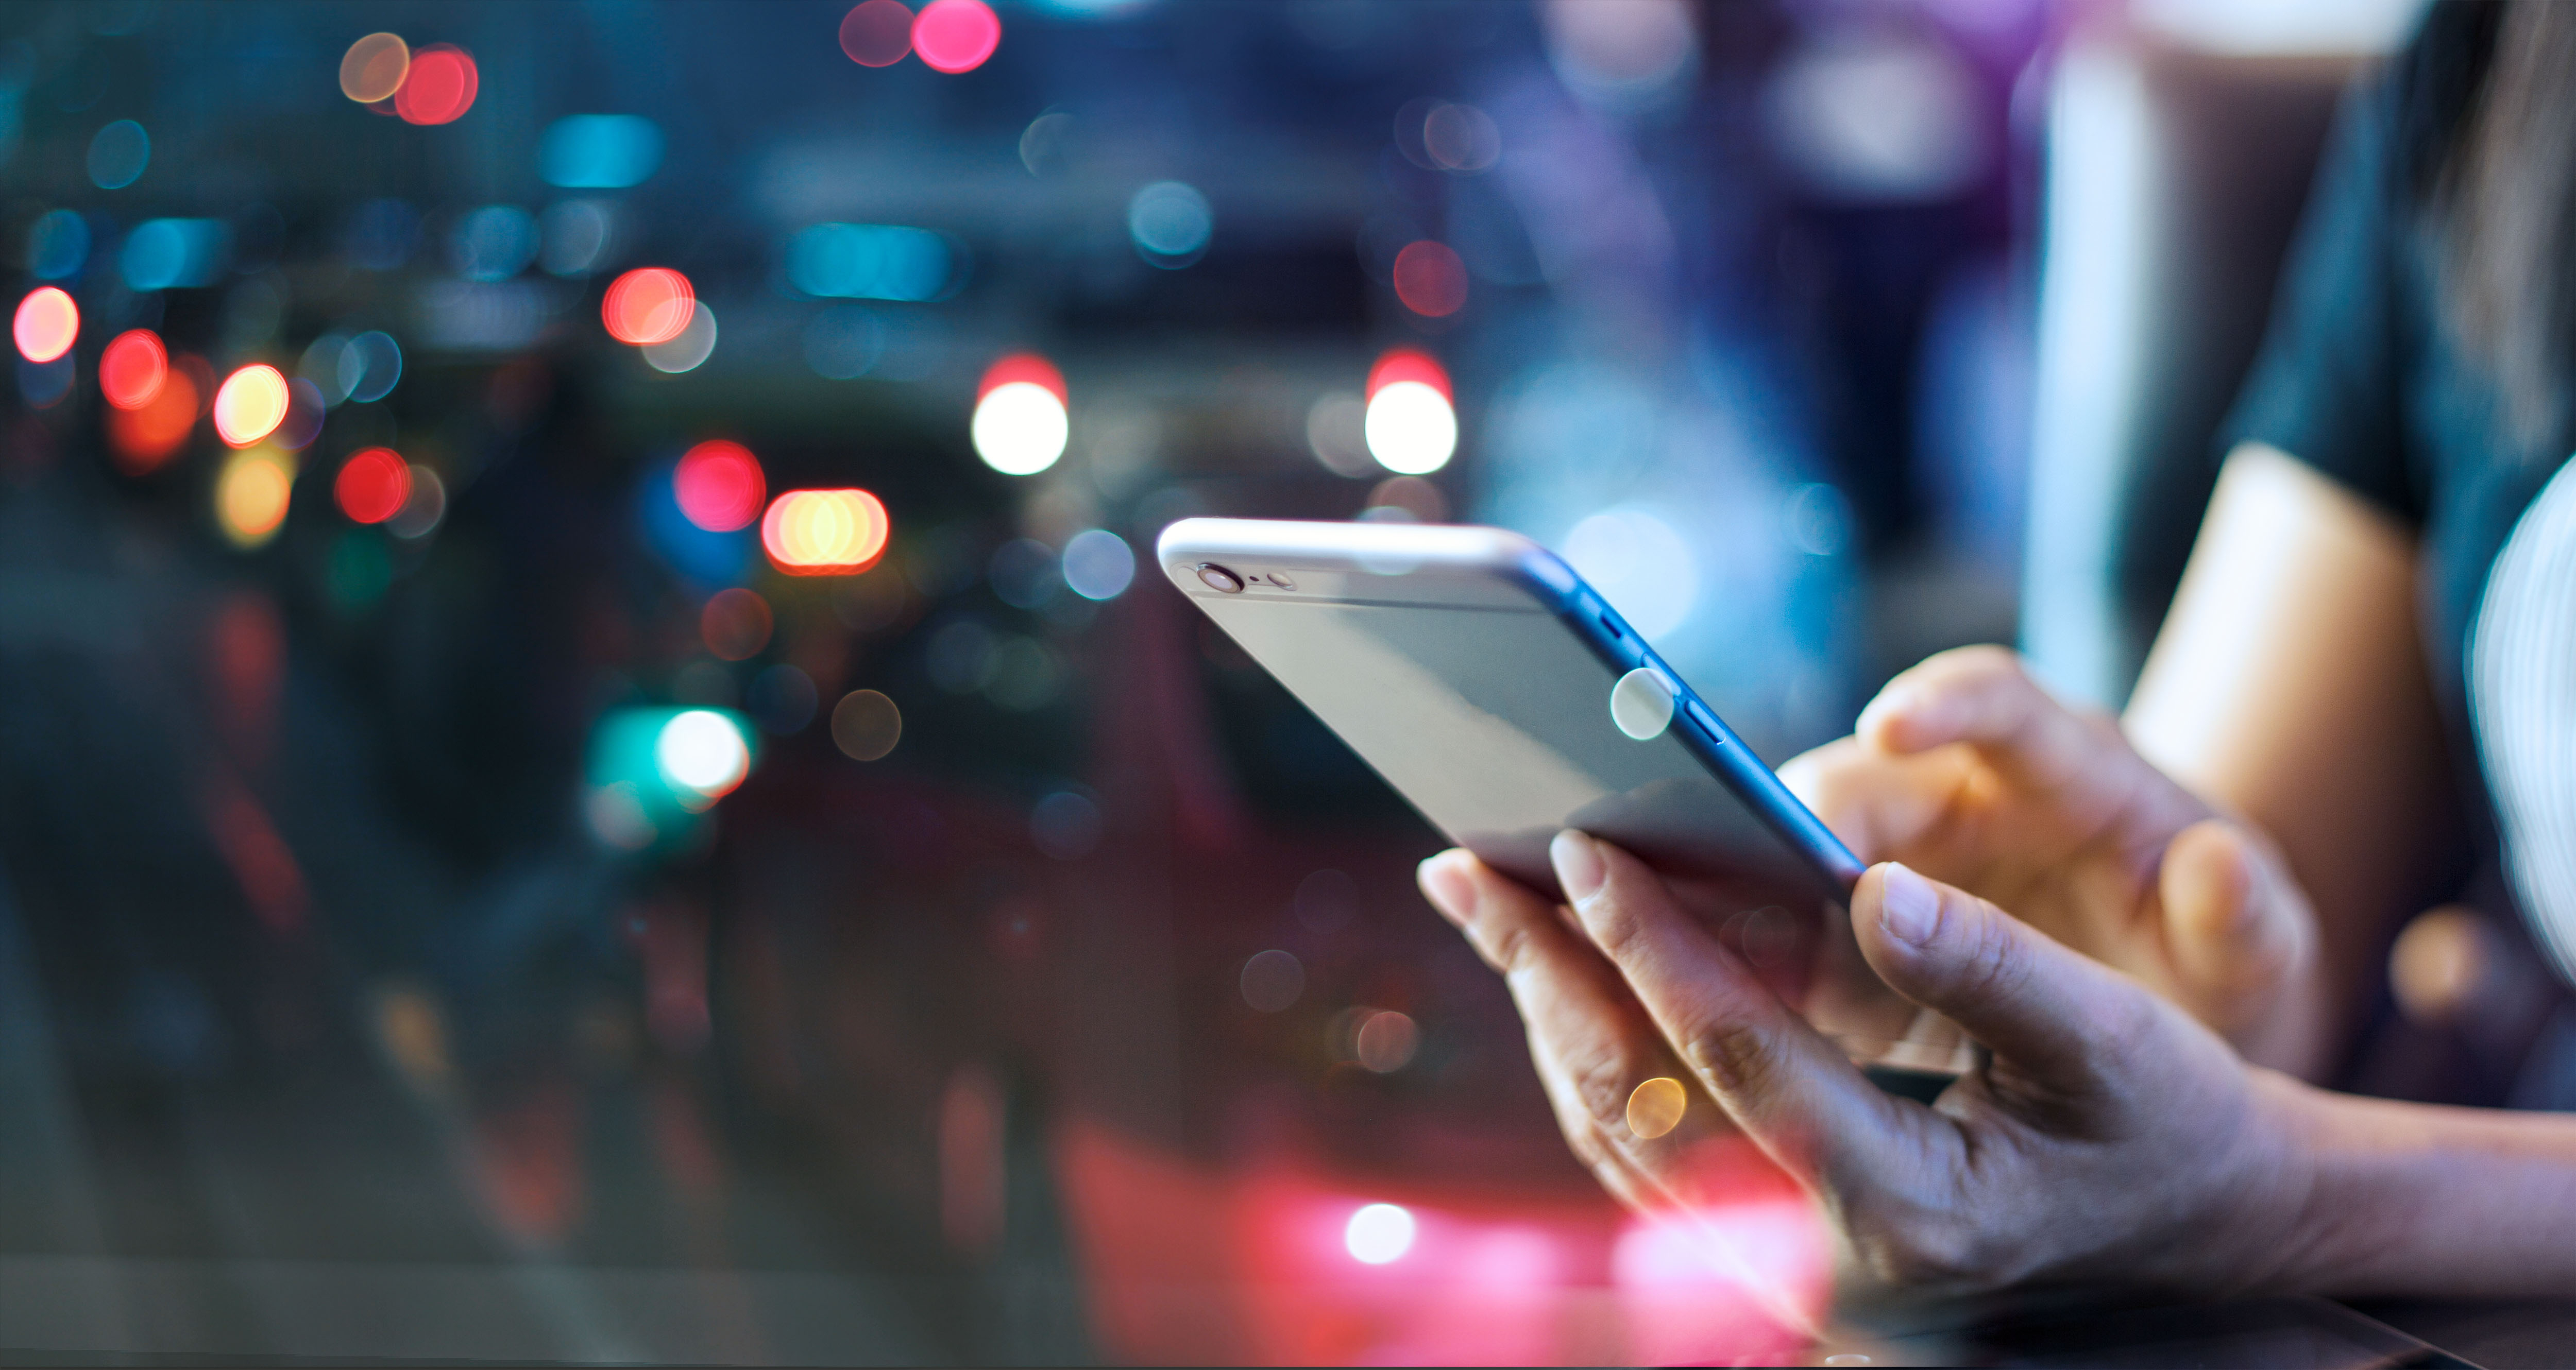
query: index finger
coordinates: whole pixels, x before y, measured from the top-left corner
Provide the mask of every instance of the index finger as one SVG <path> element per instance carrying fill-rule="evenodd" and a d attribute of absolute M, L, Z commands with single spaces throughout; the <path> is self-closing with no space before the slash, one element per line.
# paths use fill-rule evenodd
<path fill-rule="evenodd" d="M 1959 741 L 1970 744 L 2007 775 L 2038 790 L 2060 789 L 2090 778 L 2101 778 L 2107 743 L 2115 754 L 2128 755 L 2126 747 L 2104 733 L 2107 721 L 2079 713 L 2056 698 L 2028 674 L 2017 655 L 2004 648 L 1981 645 L 1936 654 L 1895 677 L 1863 711 L 1855 727 L 1859 738 L 1887 752 L 1908 755 Z"/>

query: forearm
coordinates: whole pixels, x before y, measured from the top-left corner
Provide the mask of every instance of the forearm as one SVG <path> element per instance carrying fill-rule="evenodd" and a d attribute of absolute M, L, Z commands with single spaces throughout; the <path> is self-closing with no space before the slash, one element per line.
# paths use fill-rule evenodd
<path fill-rule="evenodd" d="M 2279 1080 L 2275 1093 L 2300 1120 L 2293 1126 L 2311 1182 L 2279 1281 L 2293 1288 L 2342 1295 L 2521 1297 L 2576 1296 L 2576 1116 L 2432 1106 L 2327 1093 Z"/>

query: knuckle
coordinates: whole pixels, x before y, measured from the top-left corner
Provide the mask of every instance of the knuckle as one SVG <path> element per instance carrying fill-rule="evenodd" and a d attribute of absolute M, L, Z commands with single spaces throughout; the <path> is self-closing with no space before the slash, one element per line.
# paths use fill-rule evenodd
<path fill-rule="evenodd" d="M 1711 1082 L 1715 1089 L 1730 1094 L 1760 1093 L 1778 1079 L 1784 1067 L 1780 1046 L 1771 1034 L 1741 1017 L 1730 1017 L 1701 1019 L 1684 1037 L 1684 1054 L 1693 1069 Z"/>
<path fill-rule="evenodd" d="M 1614 1136 L 1625 1127 L 1626 1109 L 1630 1089 L 1646 1076 L 1633 1053 L 1620 1049 L 1604 1049 L 1567 1062 L 1566 1080 L 1571 1097 L 1593 1128 Z"/>
<path fill-rule="evenodd" d="M 1473 940 L 1490 967 L 1508 976 L 1516 974 L 1527 965 L 1533 951 L 1531 930 L 1519 920 L 1510 920 L 1497 927 L 1485 922 L 1478 923 L 1478 934 Z"/>

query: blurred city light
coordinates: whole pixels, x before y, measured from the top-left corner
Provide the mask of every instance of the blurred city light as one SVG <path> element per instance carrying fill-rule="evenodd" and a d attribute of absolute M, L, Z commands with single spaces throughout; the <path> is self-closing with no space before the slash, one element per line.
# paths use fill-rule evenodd
<path fill-rule="evenodd" d="M 1586 3 L 1582 0 L 1545 0 L 1540 8 L 1550 61 L 1567 88 L 1588 103 L 1618 112 L 1637 112 L 1665 105 L 1687 90 L 1700 53 L 1697 26 L 1689 0 L 1624 0 L 1615 4 Z"/>
<path fill-rule="evenodd" d="M 1104 601 L 1116 598 L 1132 584 L 1136 564 L 1133 552 L 1125 540 L 1109 530 L 1096 528 L 1082 531 L 1069 540 L 1062 555 L 1062 575 L 1067 585 L 1086 600 Z"/>
<path fill-rule="evenodd" d="M 71 296 L 58 287 L 42 286 L 28 293 L 16 308 L 13 323 L 13 338 L 19 353 L 29 361 L 39 363 L 51 362 L 67 353 L 75 343 L 79 330 L 79 311 Z"/>
<path fill-rule="evenodd" d="M 1664 519 L 1642 510 L 1622 508 L 1597 513 L 1579 521 L 1567 535 L 1560 550 L 1568 564 L 1605 597 L 1639 634 L 1653 642 L 1667 637 L 1686 621 L 1698 601 L 1698 565 L 1687 543 Z"/>
<path fill-rule="evenodd" d="M 550 124 L 539 142 L 540 177 L 551 186 L 580 189 L 626 189 L 643 183 L 660 167 L 664 153 L 664 137 L 654 121 L 634 114 L 582 114 L 563 117 Z"/>
<path fill-rule="evenodd" d="M 846 13 L 838 29 L 839 46 L 852 61 L 867 67 L 887 67 L 899 62 L 911 52 L 915 14 L 899 0 L 866 0 Z"/>
<path fill-rule="evenodd" d="M 338 389 L 350 400 L 361 403 L 371 403 L 382 399 L 393 391 L 403 373 L 403 356 L 399 345 L 390 334 L 380 331 L 369 331 L 350 339 L 339 351 L 335 366 Z"/>
<path fill-rule="evenodd" d="M 606 252 L 614 222 L 610 208 L 599 201 L 584 199 L 560 201 L 546 210 L 542 222 L 540 265 L 550 274 L 562 277 L 585 276 L 593 270 Z"/>
<path fill-rule="evenodd" d="M 161 218 L 139 223 L 128 235 L 119 255 L 119 268 L 128 288 L 140 292 L 182 287 L 202 287 L 220 280 L 230 265 L 232 231 L 223 220 Z"/>
<path fill-rule="evenodd" d="M 103 349 L 99 364 L 99 383 L 103 397 L 117 410 L 141 410 L 161 394 L 169 369 L 166 350 L 159 336 L 149 329 L 133 329 L 117 336 Z"/>
<path fill-rule="evenodd" d="M 389 448 L 373 447 L 359 451 L 346 460 L 334 481 L 334 500 L 347 517 L 360 524 L 384 523 L 400 512 L 412 494 L 411 466 Z"/>
<path fill-rule="evenodd" d="M 681 374 L 694 370 L 711 356 L 719 337 L 718 320 L 710 307 L 700 301 L 695 303 L 688 322 L 677 336 L 661 342 L 647 344 L 638 349 L 646 363 L 654 369 L 665 374 Z"/>
<path fill-rule="evenodd" d="M 405 121 L 416 125 L 444 125 L 460 118 L 472 108 L 479 89 L 479 73 L 473 58 L 461 48 L 447 44 L 431 44 L 415 51 L 394 100 L 396 113 Z"/>
<path fill-rule="evenodd" d="M 1364 441 L 1369 452 L 1384 468 L 1400 474 L 1425 475 L 1446 465 L 1455 450 L 1458 434 L 1446 370 L 1424 352 L 1399 348 L 1382 356 L 1370 374 L 1363 426 Z"/>
<path fill-rule="evenodd" d="M 1669 1134 L 1679 1123 L 1687 1111 L 1688 1094 L 1681 1082 L 1671 1077 L 1659 1076 L 1644 1081 L 1633 1090 L 1626 1106 L 1625 1117 L 1630 1131 L 1640 1140 L 1653 1140 Z"/>
<path fill-rule="evenodd" d="M 57 209 L 38 216 L 28 229 L 26 265 L 31 274 L 42 280 L 58 280 L 67 278 L 78 272 L 87 259 L 91 244 L 91 234 L 87 223 L 76 211 Z"/>
<path fill-rule="evenodd" d="M 1410 1016 L 1395 1010 L 1368 1010 L 1362 1012 L 1352 1037 L 1351 1059 L 1372 1073 L 1389 1074 L 1411 1063 L 1419 1044 L 1419 1029 Z"/>
<path fill-rule="evenodd" d="M 1411 310 L 1427 317 L 1445 317 L 1465 306 L 1470 282 L 1465 264 L 1454 250 L 1437 241 L 1421 240 L 1407 245 L 1397 254 L 1392 273 L 1393 286 L 1400 300 Z"/>
<path fill-rule="evenodd" d="M 344 54 L 339 71 L 340 88 L 349 99 L 364 104 L 374 104 L 394 96 L 403 84 L 411 59 L 408 47 L 399 36 L 385 31 L 360 37 Z"/>
<path fill-rule="evenodd" d="M 667 342 L 679 337 L 686 329 L 696 309 L 694 291 L 688 279 L 676 270 L 656 266 L 627 271 L 614 281 L 603 296 L 602 315 L 607 331 L 619 341 L 638 346 Z"/>
<path fill-rule="evenodd" d="M 154 395 L 137 408 L 112 407 L 107 416 L 107 434 L 116 465 L 129 475 L 142 475 L 156 468 L 183 446 L 201 414 L 202 392 L 186 368 L 168 367 Z M 102 366 L 103 384 L 108 373 Z"/>
<path fill-rule="evenodd" d="M 407 468 L 410 481 L 410 493 L 400 508 L 386 523 L 386 528 L 396 536 L 408 540 L 418 539 L 434 531 L 442 519 L 446 508 L 446 494 L 443 481 L 434 469 L 419 463 L 410 463 Z"/>
<path fill-rule="evenodd" d="M 747 776 L 751 761 L 749 740 L 742 726 L 726 713 L 707 709 L 690 709 L 673 715 L 657 732 L 653 754 L 657 770 L 686 808 L 703 809 L 738 787 Z"/>
<path fill-rule="evenodd" d="M 247 447 L 269 436 L 286 417 L 290 396 L 286 379 L 274 367 L 265 364 L 254 364 L 237 369 L 218 389 L 212 414 L 218 435 L 230 446 Z"/>
<path fill-rule="evenodd" d="M 1306 978 L 1302 963 L 1289 951 L 1273 949 L 1257 953 L 1246 961 L 1238 976 L 1238 988 L 1248 1006 L 1261 1013 L 1279 1013 L 1293 1006 L 1302 995 Z"/>
<path fill-rule="evenodd" d="M 744 528 L 760 517 L 766 497 L 765 474 L 750 450 L 733 441 L 715 440 L 697 444 L 683 455 L 673 472 L 673 491 L 681 512 L 697 527 L 716 533 Z"/>
<path fill-rule="evenodd" d="M 299 377 L 287 381 L 288 401 L 286 410 L 269 440 L 290 452 L 303 449 L 319 436 L 328 408 L 324 395 L 312 381 Z"/>
<path fill-rule="evenodd" d="M 505 280 L 520 273 L 535 259 L 541 242 L 537 222 L 525 210 L 509 205 L 490 205 L 476 210 L 459 219 L 450 237 L 450 260 L 457 272 L 469 280 L 488 281 Z"/>
<path fill-rule="evenodd" d="M 756 655 L 768 644 L 775 622 L 767 601 L 750 589 L 735 587 L 716 592 L 700 610 L 700 636 L 711 655 L 726 661 L 744 661 Z"/>
<path fill-rule="evenodd" d="M 890 532 L 889 519 L 882 503 L 868 491 L 853 489 L 787 491 L 772 502 L 762 521 L 762 544 L 774 566 L 790 575 L 842 575 L 865 570 L 883 552 Z"/>
<path fill-rule="evenodd" d="M 667 566 L 698 586 L 713 587 L 740 582 L 751 568 L 758 535 L 741 528 L 720 531 L 707 528 L 693 519 L 680 503 L 676 462 L 648 471 L 636 489 L 638 521 L 646 547 Z"/>
<path fill-rule="evenodd" d="M 257 447 L 230 453 L 218 475 L 214 491 L 215 514 L 222 534 L 236 547 L 247 551 L 265 544 L 278 532 L 289 509 L 295 466 L 291 455 L 270 447 Z"/>
<path fill-rule="evenodd" d="M 982 379 L 969 434 L 979 456 L 990 467 L 1005 474 L 1026 476 L 1049 469 L 1062 455 L 1069 439 L 1068 394 L 1061 374 L 1052 363 L 1033 354 L 1014 354 L 994 362 Z"/>
<path fill-rule="evenodd" d="M 1365 405 L 1361 395 L 1349 392 L 1331 392 L 1317 398 L 1308 410 L 1306 429 L 1309 450 L 1319 463 L 1336 475 L 1351 478 L 1373 477 L 1378 470 L 1368 455 L 1364 433 Z"/>
<path fill-rule="evenodd" d="M 823 223 L 801 230 L 789 243 L 786 268 L 790 282 L 805 294 L 826 298 L 859 298 L 917 302 L 940 299 L 954 289 L 957 257 L 947 239 L 926 230 L 899 226 Z"/>
<path fill-rule="evenodd" d="M 120 189 L 130 185 L 143 175 L 149 164 L 151 152 L 149 136 L 140 123 L 127 119 L 112 122 L 100 128 L 93 137 L 87 153 L 86 166 L 92 182 L 102 189 Z"/>
<path fill-rule="evenodd" d="M 1425 114 L 1420 136 L 1428 161 L 1441 169 L 1465 172 L 1482 171 L 1494 165 L 1501 153 L 1501 134 L 1491 118 L 1472 105 L 1440 102 Z"/>
<path fill-rule="evenodd" d="M 1354 1260 L 1370 1265 L 1385 1265 L 1402 1258 L 1413 1246 L 1416 1235 L 1416 1220 L 1407 1209 L 1391 1203 L 1371 1203 L 1358 1208 L 1347 1221 L 1344 1233 L 1345 1248 Z"/>
<path fill-rule="evenodd" d="M 1002 34 L 1001 23 L 991 8 L 979 0 L 933 0 L 916 17 L 911 32 L 911 45 L 927 66 L 950 75 L 970 71 L 982 65 L 998 47 Z"/>
<path fill-rule="evenodd" d="M 1131 240 L 1139 253 L 1149 264 L 1166 269 L 1177 269 L 1195 263 L 1205 252 L 1212 236 L 1213 220 L 1212 209 L 1204 194 L 1186 183 L 1165 180 L 1142 187 L 1130 200 L 1127 221 Z"/>
<path fill-rule="evenodd" d="M 899 743 L 902 731 L 901 711 L 890 697 L 875 689 L 863 689 L 846 694 L 834 707 L 829 726 L 835 744 L 845 755 L 860 761 L 876 761 L 890 754 Z"/>

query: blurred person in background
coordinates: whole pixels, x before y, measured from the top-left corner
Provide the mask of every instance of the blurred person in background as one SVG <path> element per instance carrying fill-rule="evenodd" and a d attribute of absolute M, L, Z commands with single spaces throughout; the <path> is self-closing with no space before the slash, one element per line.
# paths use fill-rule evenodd
<path fill-rule="evenodd" d="M 1991 1054 L 1928 1107 L 1879 1092 L 1692 916 L 1697 895 L 1580 832 L 1560 835 L 1553 854 L 1569 912 L 1451 851 L 1424 865 L 1424 891 L 1509 981 L 1568 1142 L 1614 1194 L 1649 1210 L 1694 1202 L 1694 1142 L 1739 1129 L 1818 1195 L 1860 1274 L 1945 1289 L 2101 1277 L 2206 1289 L 2504 1296 L 2576 1292 L 2576 1256 L 2559 1229 L 2576 1196 L 2576 1120 L 2340 1094 L 2398 921 L 2448 892 L 2505 889 L 2563 979 L 2576 967 L 2576 474 L 2570 361 L 2576 361 L 2576 9 L 2562 4 L 2437 4 L 2407 51 L 2348 98 L 2184 584 L 2123 723 L 2069 711 L 1995 648 L 1945 653 L 1896 678 L 1862 716 L 1856 734 L 1791 762 L 1789 779 L 1873 868 L 1852 899 L 1852 929 L 1871 968 L 1902 995 L 1958 1021 Z M 2447 1015 L 2521 1062 L 2500 1102 L 2546 1111 L 2576 1104 L 2568 1016 L 2510 929 L 2455 907 L 2421 918 L 2396 940 L 2395 991 L 2413 1016 Z M 1632 1128 L 1631 1093 L 1655 1078 L 1695 1082 L 1684 1126 Z"/>

